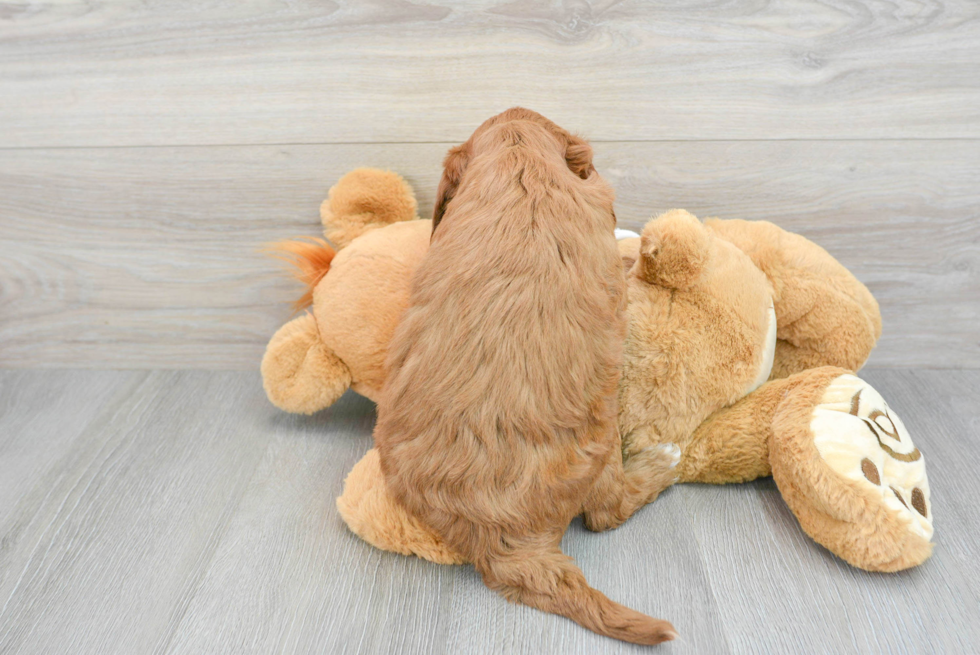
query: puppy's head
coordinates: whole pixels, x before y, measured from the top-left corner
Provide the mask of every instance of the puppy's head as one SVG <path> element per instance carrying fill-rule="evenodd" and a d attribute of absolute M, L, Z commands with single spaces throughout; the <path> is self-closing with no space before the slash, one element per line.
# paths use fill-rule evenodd
<path fill-rule="evenodd" d="M 492 128 L 509 122 L 526 121 L 539 125 L 556 141 L 557 145 L 562 151 L 568 168 L 581 179 L 587 179 L 595 172 L 592 148 L 585 140 L 570 133 L 538 113 L 521 107 L 513 107 L 489 119 L 479 126 L 465 143 L 450 149 L 443 163 L 444 169 L 438 188 L 434 208 L 432 230 L 436 229 L 464 177 L 468 163 L 487 143 L 479 138 Z"/>

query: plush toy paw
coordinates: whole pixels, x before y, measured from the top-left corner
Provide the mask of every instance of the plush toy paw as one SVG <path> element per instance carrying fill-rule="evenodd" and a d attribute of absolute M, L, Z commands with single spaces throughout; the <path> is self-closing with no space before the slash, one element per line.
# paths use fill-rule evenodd
<path fill-rule="evenodd" d="M 915 447 L 905 427 L 898 416 L 892 413 L 883 398 L 869 385 L 853 375 L 843 375 L 835 380 L 825 393 L 820 405 L 815 409 L 812 427 L 818 452 L 834 470 L 880 495 L 884 504 L 907 519 L 910 531 L 928 540 L 933 534 L 931 507 L 925 465 L 921 452 Z"/>
<path fill-rule="evenodd" d="M 466 561 L 459 555 L 447 547 L 441 538 L 407 512 L 388 492 L 380 466 L 380 459 L 376 449 L 371 449 L 354 467 L 345 480 L 343 493 L 337 500 L 337 507 L 343 519 L 355 534 L 377 548 L 406 555 L 414 555 L 433 562 L 443 564 L 462 564 Z"/>
<path fill-rule="evenodd" d="M 671 468 L 676 467 L 680 460 L 682 452 L 679 446 L 673 443 L 666 443 L 659 446 L 659 447 L 665 454 L 669 456 L 671 463 Z"/>
<path fill-rule="evenodd" d="M 924 460 L 899 418 L 872 387 L 852 374 L 839 374 L 804 393 L 791 394 L 777 411 L 770 453 L 774 479 L 806 532 L 814 539 L 855 566 L 869 570 L 894 571 L 918 565 L 931 555 L 932 510 Z"/>

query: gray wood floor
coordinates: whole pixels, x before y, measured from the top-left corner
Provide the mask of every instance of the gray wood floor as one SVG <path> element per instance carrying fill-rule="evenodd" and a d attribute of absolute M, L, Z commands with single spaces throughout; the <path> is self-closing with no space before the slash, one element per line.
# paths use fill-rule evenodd
<path fill-rule="evenodd" d="M 281 415 L 265 401 L 258 376 L 254 372 L 92 371 L 0 371 L 0 652 L 5 653 L 615 653 L 641 650 L 596 636 L 563 619 L 507 603 L 485 588 L 471 567 L 446 567 L 375 550 L 348 532 L 333 507 L 345 474 L 369 447 L 375 411 L 371 402 L 350 393 L 331 409 L 310 418 Z M 980 482 L 975 472 L 980 464 L 980 372 L 871 370 L 863 373 L 900 412 L 928 461 L 937 529 L 935 555 L 920 568 L 899 574 L 872 574 L 853 569 L 810 541 L 801 531 L 770 479 L 724 487 L 689 485 L 672 488 L 617 531 L 596 535 L 573 523 L 563 544 L 595 585 L 622 602 L 673 621 L 683 637 L 658 653 L 965 653 L 980 650 Z"/>

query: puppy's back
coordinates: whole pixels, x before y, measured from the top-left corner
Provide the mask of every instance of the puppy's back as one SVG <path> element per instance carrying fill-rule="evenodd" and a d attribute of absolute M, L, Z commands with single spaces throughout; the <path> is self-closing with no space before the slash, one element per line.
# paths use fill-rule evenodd
<path fill-rule="evenodd" d="M 450 213 L 433 235 L 432 245 L 413 282 L 412 300 L 393 342 L 389 361 L 391 410 L 405 409 L 404 421 L 430 425 L 431 415 L 415 421 L 409 408 L 421 402 L 439 410 L 440 419 L 479 423 L 491 420 L 489 431 L 510 424 L 528 440 L 550 439 L 555 426 L 583 426 L 614 389 L 624 330 L 621 310 L 624 282 L 612 229 L 612 191 L 598 175 L 582 181 L 559 163 L 547 160 L 526 144 L 496 151 L 469 163 L 470 177 L 481 183 L 460 187 Z"/>
<path fill-rule="evenodd" d="M 415 275 L 410 304 L 392 342 L 387 380 L 378 407 L 376 438 L 388 490 L 409 510 L 477 566 L 487 584 L 512 599 L 568 617 L 600 634 L 651 645 L 673 637 L 672 626 L 613 602 L 588 585 L 581 571 L 559 550 L 559 541 L 611 456 L 619 457 L 615 432 L 615 399 L 623 326 L 624 278 L 613 233 L 612 192 L 598 175 L 576 176 L 554 145 L 554 139 L 536 125 L 517 124 L 488 131 L 433 236 L 429 252 Z"/>

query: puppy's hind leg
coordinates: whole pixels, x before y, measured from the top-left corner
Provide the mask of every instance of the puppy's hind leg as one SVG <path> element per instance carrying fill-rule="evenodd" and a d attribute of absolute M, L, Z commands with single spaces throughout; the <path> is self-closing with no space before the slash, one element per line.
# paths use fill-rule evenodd
<path fill-rule="evenodd" d="M 630 456 L 624 464 L 619 436 L 617 432 L 616 445 L 611 451 L 606 466 L 596 481 L 583 507 L 585 527 L 594 531 L 601 531 L 618 527 L 642 506 L 656 499 L 661 492 L 677 480 L 676 467 L 680 457 L 680 450 L 672 444 L 660 444 L 647 447 Z"/>

